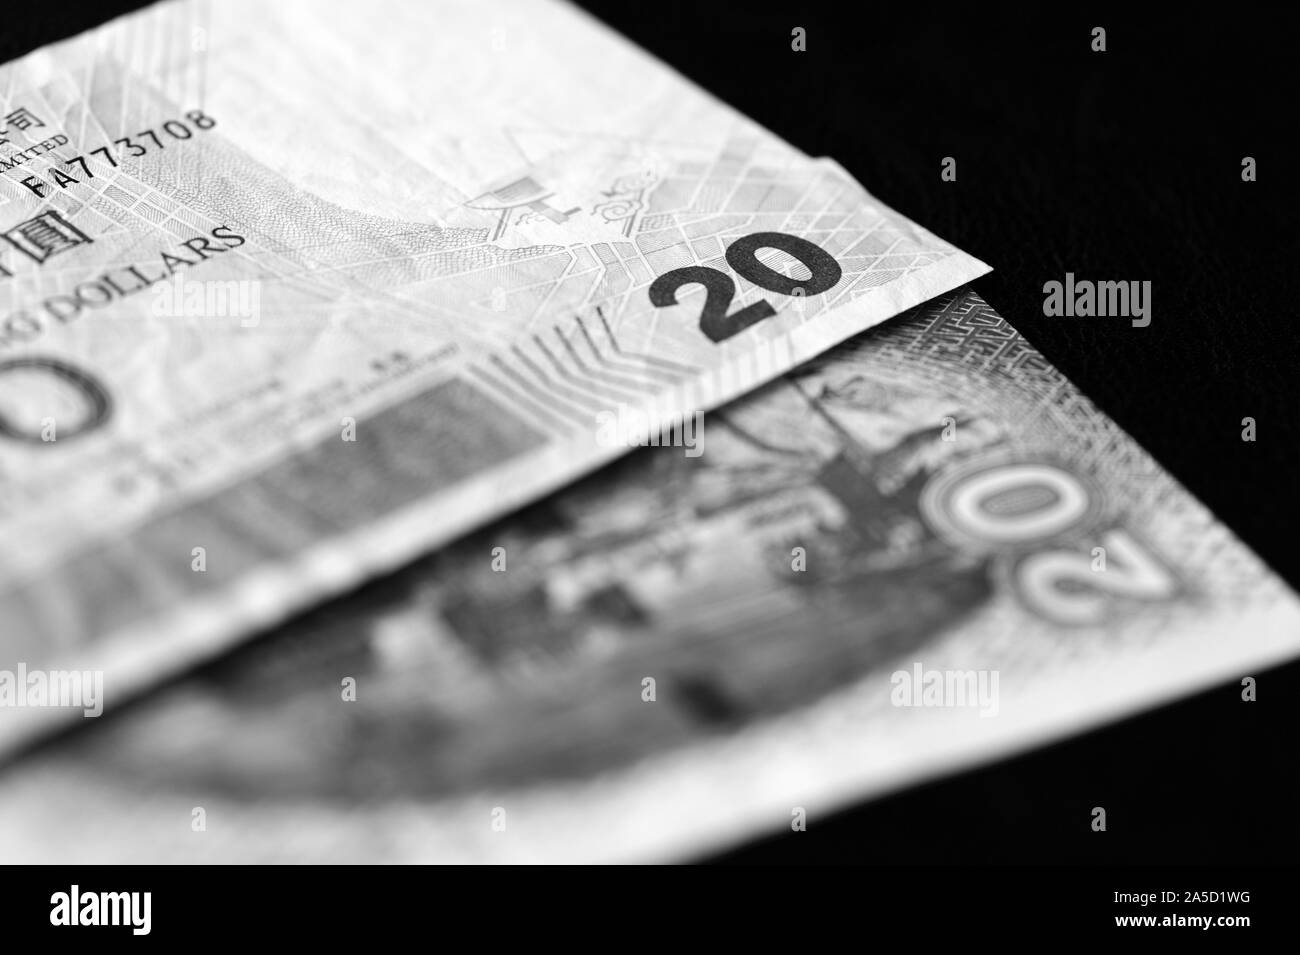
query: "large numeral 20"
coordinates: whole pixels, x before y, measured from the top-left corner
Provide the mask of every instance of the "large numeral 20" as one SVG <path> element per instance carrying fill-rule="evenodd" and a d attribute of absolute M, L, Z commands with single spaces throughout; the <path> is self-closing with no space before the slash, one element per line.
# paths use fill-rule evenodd
<path fill-rule="evenodd" d="M 815 244 L 800 237 L 778 232 L 761 232 L 742 237 L 730 245 L 726 252 L 726 261 L 736 273 L 756 285 L 774 292 L 789 295 L 800 293 L 806 296 L 820 294 L 834 287 L 842 277 L 842 269 L 832 256 Z M 682 286 L 697 283 L 705 286 L 706 296 L 699 323 L 700 331 L 713 342 L 720 342 L 777 312 L 765 299 L 728 314 L 728 309 L 735 294 L 735 282 L 723 271 L 702 266 L 692 266 L 672 270 L 658 277 L 649 288 L 650 302 L 657 307 L 677 305 L 677 292 Z M 812 273 L 806 281 L 793 280 L 766 265 L 757 258 L 757 251 L 763 248 L 772 248 L 786 253 L 801 262 Z"/>

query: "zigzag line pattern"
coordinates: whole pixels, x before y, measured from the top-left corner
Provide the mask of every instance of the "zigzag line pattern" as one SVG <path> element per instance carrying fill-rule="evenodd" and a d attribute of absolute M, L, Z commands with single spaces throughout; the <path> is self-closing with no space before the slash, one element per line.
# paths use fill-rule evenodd
<path fill-rule="evenodd" d="M 596 425 L 596 414 L 617 404 L 639 405 L 668 388 L 702 374 L 703 368 L 630 351 L 620 345 L 599 305 L 595 320 L 576 315 L 573 329 L 567 334 L 558 327 L 551 328 L 556 344 L 548 344 L 544 335 L 536 333 L 469 367 L 475 382 L 485 387 L 544 434 L 567 437 L 578 431 L 591 431 Z"/>

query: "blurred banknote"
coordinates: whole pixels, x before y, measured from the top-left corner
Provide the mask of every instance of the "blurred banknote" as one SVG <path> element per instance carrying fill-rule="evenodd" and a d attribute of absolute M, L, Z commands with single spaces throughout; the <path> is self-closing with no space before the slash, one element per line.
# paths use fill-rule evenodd
<path fill-rule="evenodd" d="M 4 861 L 564 861 L 674 859 L 815 819 L 839 805 L 1090 726 L 1300 653 L 1300 609 L 1292 592 L 973 292 L 961 289 L 860 336 L 708 418 L 698 456 L 681 446 L 646 447 L 558 494 L 296 621 L 138 703 L 45 747 L 0 773 L 0 858 Z"/>
<path fill-rule="evenodd" d="M 627 451 L 627 436 L 689 421 L 868 327 L 986 272 L 988 268 L 877 202 L 831 161 L 809 159 L 577 11 L 552 2 L 186 2 L 163 3 L 0 68 L 0 671 L 102 671 L 109 706 L 157 679 L 558 487 Z M 69 712 L 56 707 L 0 708 L 0 751 Z"/>

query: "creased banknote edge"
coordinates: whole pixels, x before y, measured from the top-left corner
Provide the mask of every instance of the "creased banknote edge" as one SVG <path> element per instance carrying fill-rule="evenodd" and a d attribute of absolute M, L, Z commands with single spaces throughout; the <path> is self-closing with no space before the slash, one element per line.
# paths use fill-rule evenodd
<path fill-rule="evenodd" d="M 1095 709 L 1083 709 L 1076 723 L 1050 688 L 1037 693 L 1038 702 L 1024 702 L 1025 706 L 1042 706 L 1053 714 L 1041 723 L 1031 723 L 980 749 L 947 757 L 933 755 L 925 764 L 899 772 L 895 778 L 873 786 L 846 784 L 827 797 L 826 810 L 831 812 L 1001 761 L 1090 732 L 1101 730 L 1134 716 L 1149 713 L 1248 674 L 1248 670 L 1279 666 L 1300 659 L 1300 593 L 1140 442 L 1095 403 L 1075 381 L 1053 364 L 1051 369 L 1091 408 L 1158 470 L 1176 494 L 1184 496 L 1220 527 L 1230 543 L 1260 563 L 1287 604 L 1282 605 L 1283 621 L 1270 616 L 1258 622 L 1266 634 L 1265 645 L 1254 648 L 1232 661 L 1201 660 L 1198 667 L 1186 663 L 1186 657 L 1174 656 L 1185 672 L 1162 683 L 1148 696 L 1133 694 L 1120 695 Z M 603 861 L 626 862 L 640 861 L 675 862 L 690 854 L 698 857 L 727 850 L 766 832 L 780 831 L 781 823 L 757 819 L 752 826 L 735 828 L 728 832 L 723 824 L 696 839 L 694 846 L 684 839 L 671 847 L 633 857 L 614 853 Z M 1156 647 L 1141 652 L 1160 664 L 1159 673 L 1168 673 L 1168 661 Z M 972 289 L 973 298 L 1015 329 L 1008 320 Z M 1088 679 L 1089 672 L 1072 672 L 1070 680 Z M 830 157 L 823 160 L 853 178 Z M 1244 626 L 1240 623 L 1232 627 L 1231 640 Z M 1111 672 L 1104 667 L 1094 668 L 1103 673 Z"/>
<path fill-rule="evenodd" d="M 1026 723 L 997 740 L 961 753 L 933 755 L 925 762 L 872 785 L 862 785 L 847 777 L 822 798 L 823 815 L 978 768 L 985 768 L 1035 750 L 1109 727 L 1132 717 L 1148 713 L 1224 684 L 1228 693 L 1233 691 L 1235 677 L 1265 668 L 1281 665 L 1300 657 L 1300 641 L 1286 628 L 1300 626 L 1300 615 L 1292 612 L 1289 619 L 1276 626 L 1276 632 L 1267 637 L 1268 645 L 1253 650 L 1232 661 L 1202 661 L 1145 696 L 1129 690 L 1097 707 L 1080 707 L 1073 711 L 1060 705 L 1042 722 Z M 778 815 L 776 824 L 760 819 L 752 828 L 700 837 L 695 843 L 694 855 L 724 851 L 768 830 L 779 830 L 786 817 Z M 673 848 L 635 861 L 678 861 L 693 850 L 683 842 Z M 1058 700 L 1056 688 L 1041 690 L 1017 702 L 1028 709 Z M 1099 667 L 1069 673 L 1070 681 L 1100 678 L 1113 672 L 1109 667 Z M 1147 654 L 1167 672 L 1168 649 L 1162 654 L 1153 648 Z M 608 861 L 634 861 L 613 854 Z M 772 806 L 773 810 L 789 810 L 783 802 Z M 1127 659 L 1125 667 L 1135 662 Z"/>
<path fill-rule="evenodd" d="M 121 704 L 158 683 L 216 657 L 325 599 L 342 595 L 527 504 L 568 485 L 629 452 L 631 447 L 600 447 L 581 434 L 576 440 L 548 445 L 437 493 L 439 499 L 408 505 L 349 534 L 332 538 L 279 564 L 261 566 L 229 586 L 176 610 L 107 636 L 69 656 L 56 655 L 50 667 L 104 671 L 106 709 Z M 727 383 L 720 367 L 712 376 L 722 382 L 705 393 L 698 407 L 707 412 L 728 403 L 856 335 L 934 297 L 964 285 L 990 271 L 989 265 L 955 249 L 953 254 L 916 270 L 901 289 L 892 285 L 840 305 L 788 330 L 790 365 L 754 373 L 747 381 Z M 12 710 L 0 725 L 0 761 L 28 742 L 78 718 L 58 707 Z M 653 417 L 657 426 L 668 423 L 665 413 Z M 487 497 L 491 503 L 486 509 L 475 500 Z M 541 466 L 552 459 L 564 465 Z"/>
<path fill-rule="evenodd" d="M 1193 634 L 1165 637 L 1158 645 L 1126 653 L 1118 662 L 1124 673 L 1140 672 L 1140 679 L 1110 692 L 1098 703 L 1093 696 L 1066 706 L 1057 697 L 1061 681 L 1051 681 L 1037 694 L 1022 694 L 1018 705 L 1036 715 L 991 741 L 949 754 L 932 752 L 927 760 L 864 784 L 850 774 L 828 781 L 816 805 L 818 816 L 844 805 L 881 796 L 1104 726 L 1217 685 L 1252 668 L 1272 666 L 1300 656 L 1300 621 L 1293 592 L 1273 574 L 1282 598 L 1278 611 L 1238 614 L 1231 608 Z M 789 809 L 778 797 L 768 802 L 783 811 L 728 803 L 726 818 L 705 824 L 701 833 L 680 824 L 654 846 L 630 846 L 607 840 L 600 851 L 551 861 L 663 861 L 725 848 L 747 837 L 780 828 Z M 1071 683 L 1097 676 L 1097 685 L 1110 689 L 1114 668 L 1095 664 L 1070 671 Z M 709 748 L 736 745 L 734 740 L 704 742 L 683 752 L 710 767 Z M 1163 479 L 1212 519 L 1210 511 L 1162 467 Z M 397 861 L 479 861 L 472 854 L 450 859 L 444 855 L 419 853 Z M 674 755 L 650 759 L 624 772 L 627 776 L 645 769 L 658 773 L 661 762 L 670 766 Z M 1112 419 L 1104 419 L 1153 465 L 1159 464 Z M 1236 547 L 1256 556 L 1230 529 L 1220 526 Z M 762 726 L 741 735 L 752 748 L 754 735 L 763 733 Z M 542 861 L 522 856 L 493 861 Z M 426 814 L 433 812 L 434 803 L 420 808 Z M 797 794 L 808 803 L 808 789 Z M 781 755 L 782 747 L 764 747 Z M 1157 683 L 1143 683 L 1153 675 Z M 1171 642 L 1179 652 L 1171 655 Z M 1206 652 L 1188 654 L 1190 648 Z M 1252 646 L 1242 644 L 1243 634 Z"/>
<path fill-rule="evenodd" d="M 1288 620 L 1267 623 L 1266 644 L 1219 658 L 1174 656 L 1176 675 L 1169 679 L 1169 648 L 1152 648 L 1124 658 L 1122 665 L 1163 680 L 1154 690 L 1142 683 L 1112 684 L 1115 668 L 1095 665 L 1070 671 L 1070 681 L 1092 680 L 1105 689 L 1102 699 L 1060 696 L 1058 681 L 1012 702 L 1035 716 L 974 745 L 959 733 L 944 732 L 945 747 L 928 753 L 926 760 L 872 776 L 852 766 L 855 753 L 840 734 L 822 735 L 831 745 L 771 738 L 814 734 L 788 724 L 768 725 L 730 737 L 711 741 L 576 785 L 555 785 L 517 792 L 506 799 L 514 819 L 529 819 L 529 826 L 492 834 L 481 821 L 481 833 L 467 840 L 456 830 L 469 825 L 451 800 L 375 807 L 385 818 L 348 849 L 329 842 L 367 807 L 319 813 L 309 804 L 244 809 L 249 817 L 225 816 L 226 828 L 244 841 L 234 846 L 211 834 L 195 840 L 185 825 L 162 825 L 171 838 L 165 849 L 145 845 L 152 833 L 134 817 L 112 820 L 82 813 L 58 834 L 65 841 L 51 847 L 43 826 L 57 826 L 44 794 L 74 781 L 58 776 L 12 774 L 0 783 L 0 862 L 93 863 L 107 861 L 205 863 L 279 862 L 410 863 L 595 863 L 670 862 L 707 855 L 788 826 L 792 806 L 805 807 L 811 827 L 842 807 L 875 799 L 1109 725 L 1223 683 L 1229 666 L 1243 673 L 1282 663 L 1300 653 L 1290 627 L 1298 621 L 1293 607 Z M 816 783 L 755 795 L 752 781 L 797 779 L 812 766 Z M 760 774 L 738 773 L 726 750 L 735 748 L 761 754 L 764 764 Z M 856 690 L 851 687 L 821 700 L 809 713 L 833 709 Z M 610 800 L 608 786 L 621 787 L 633 808 Z M 93 798 L 92 807 L 112 803 L 113 792 Z M 285 829 L 297 827 L 293 849 L 284 843 Z M 562 819 L 547 812 L 546 805 L 566 807 Z M 528 839 L 528 829 L 548 834 L 545 842 Z M 219 802 L 209 802 L 209 812 L 228 809 Z M 178 795 L 165 808 L 184 807 Z M 67 852 L 68 836 L 82 844 Z M 981 725 L 972 713 L 967 725 Z M 132 804 L 127 812 L 148 811 Z"/>

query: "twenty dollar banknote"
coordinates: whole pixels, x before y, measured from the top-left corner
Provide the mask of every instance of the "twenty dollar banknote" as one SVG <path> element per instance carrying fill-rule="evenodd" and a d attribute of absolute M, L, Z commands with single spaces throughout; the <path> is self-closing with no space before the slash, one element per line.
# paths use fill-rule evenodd
<path fill-rule="evenodd" d="M 609 415 L 633 416 L 652 430 L 731 400 L 848 337 L 988 270 L 873 199 L 831 161 L 809 159 L 577 11 L 552 2 L 183 2 L 162 3 L 0 68 L 0 670 L 101 672 L 110 707 L 159 678 L 560 486 L 627 451 L 600 433 Z M 35 707 L 0 711 L 0 751 L 69 711 Z"/>
<path fill-rule="evenodd" d="M 1288 588 L 972 291 L 961 290 L 861 336 L 708 418 L 700 455 L 678 447 L 645 448 L 558 494 L 304 617 L 118 714 L 97 721 L 0 772 L 0 861 L 612 861 L 681 859 L 765 830 L 812 824 L 839 805 L 1064 735 L 1300 653 L 1300 605 Z"/>

